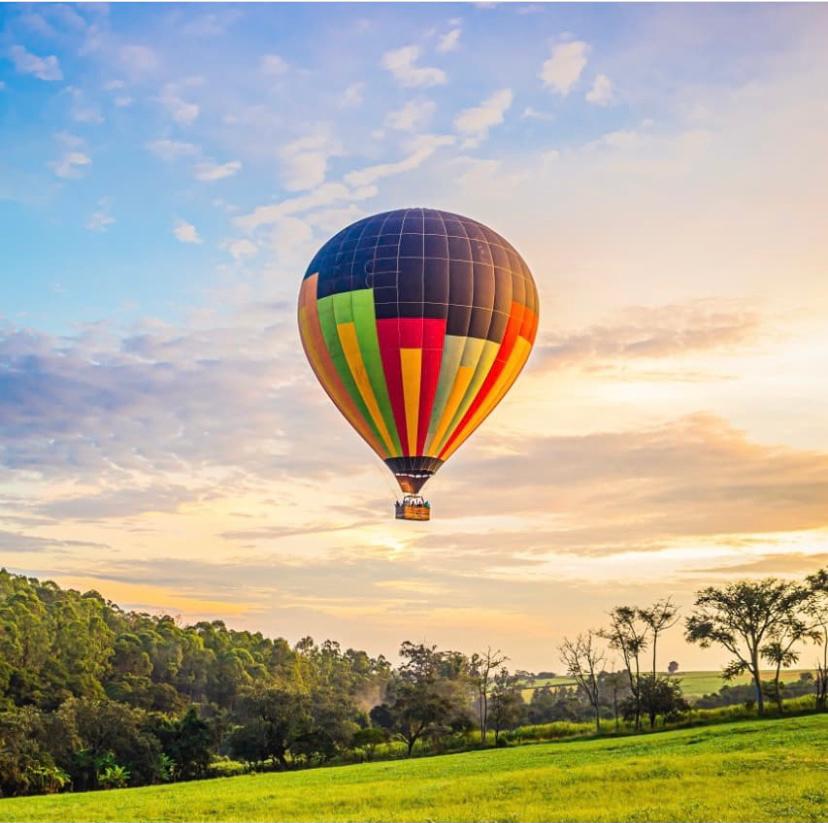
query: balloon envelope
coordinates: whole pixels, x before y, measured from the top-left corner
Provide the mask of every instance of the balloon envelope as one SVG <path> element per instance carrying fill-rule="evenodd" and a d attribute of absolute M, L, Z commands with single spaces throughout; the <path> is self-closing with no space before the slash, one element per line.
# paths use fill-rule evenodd
<path fill-rule="evenodd" d="M 538 297 L 533 277 L 520 255 L 504 238 L 479 222 L 451 213 L 421 207 L 386 212 L 357 221 L 334 236 L 317 252 L 305 274 L 299 297 L 299 326 L 303 345 L 315 374 L 337 407 L 393 472 L 403 492 L 415 494 L 491 412 L 512 385 L 530 354 L 538 324 Z"/>

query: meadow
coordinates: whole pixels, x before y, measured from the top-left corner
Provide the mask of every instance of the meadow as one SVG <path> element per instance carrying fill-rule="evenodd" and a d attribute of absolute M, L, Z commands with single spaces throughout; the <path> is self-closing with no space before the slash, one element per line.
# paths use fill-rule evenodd
<path fill-rule="evenodd" d="M 691 702 L 700 697 L 718 692 L 725 685 L 742 685 L 751 682 L 751 675 L 746 672 L 726 682 L 719 670 L 697 671 L 679 672 L 672 676 L 680 681 L 683 695 Z M 546 686 L 572 686 L 576 685 L 573 678 L 566 676 L 557 676 L 553 678 L 537 678 L 524 689 L 524 699 L 531 700 L 534 689 Z M 808 669 L 796 670 L 792 669 L 783 672 L 782 682 L 792 682 L 798 680 L 801 674 L 806 671 L 813 671 Z M 768 671 L 762 673 L 763 680 L 771 680 L 774 672 Z M 666 671 L 662 675 L 666 676 Z"/>
<path fill-rule="evenodd" d="M 828 752 L 828 714 L 732 723 L 629 737 L 547 743 L 401 761 L 382 762 L 289 773 L 271 773 L 141 788 L 0 800 L 0 818 L 4 821 L 268 821 L 733 821 L 823 821 L 828 819 Z"/>

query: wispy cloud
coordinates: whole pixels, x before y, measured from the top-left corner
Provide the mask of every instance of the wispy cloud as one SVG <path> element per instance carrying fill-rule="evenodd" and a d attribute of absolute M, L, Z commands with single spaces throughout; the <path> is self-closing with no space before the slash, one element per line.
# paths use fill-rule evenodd
<path fill-rule="evenodd" d="M 200 112 L 200 106 L 193 102 L 185 100 L 180 96 L 179 84 L 175 83 L 166 83 L 158 99 L 172 117 L 175 122 L 184 125 L 190 125 L 196 120 Z"/>
<path fill-rule="evenodd" d="M 13 45 L 9 52 L 11 59 L 19 73 L 32 75 L 43 81 L 62 81 L 63 77 L 58 58 L 54 55 L 49 55 L 45 57 L 40 57 L 30 52 L 24 47 L 20 45 Z"/>
<path fill-rule="evenodd" d="M 147 144 L 147 149 L 157 156 L 166 161 L 170 161 L 182 157 L 195 156 L 201 153 L 198 146 L 187 142 L 168 139 L 158 139 Z"/>
<path fill-rule="evenodd" d="M 607 106 L 613 101 L 614 89 L 612 82 L 605 74 L 598 74 L 595 78 L 592 86 L 586 94 L 585 99 L 589 102 L 601 106 Z"/>
<path fill-rule="evenodd" d="M 173 234 L 180 242 L 188 244 L 201 244 L 203 241 L 194 225 L 184 220 L 179 219 L 175 221 L 173 228 Z"/>
<path fill-rule="evenodd" d="M 418 66 L 417 62 L 420 56 L 420 48 L 415 45 L 409 45 L 384 53 L 381 63 L 382 67 L 389 71 L 401 86 L 409 88 L 416 87 L 428 87 L 445 84 L 447 80 L 445 72 L 439 68 Z"/>
<path fill-rule="evenodd" d="M 458 46 L 462 30 L 459 26 L 458 26 L 451 29 L 440 37 L 437 47 L 437 50 L 442 53 L 446 53 L 455 50 Z"/>
<path fill-rule="evenodd" d="M 554 92 L 564 96 L 568 94 L 578 81 L 587 63 L 587 57 L 589 50 L 588 44 L 582 41 L 573 41 L 552 46 L 551 56 L 543 63 L 540 74 L 543 84 Z"/>
<path fill-rule="evenodd" d="M 654 307 L 638 307 L 627 309 L 618 322 L 593 327 L 578 333 L 548 338 L 539 344 L 539 362 L 550 367 L 633 358 L 664 358 L 702 351 L 726 351 L 731 347 L 749 343 L 756 339 L 761 328 L 760 317 L 756 311 L 735 301 L 728 303 L 715 299 L 701 299 L 686 303 Z"/>
<path fill-rule="evenodd" d="M 194 168 L 194 175 L 197 180 L 205 182 L 213 182 L 230 177 L 238 173 L 242 167 L 242 163 L 236 160 L 226 162 L 222 164 L 216 163 L 211 160 L 205 160 L 204 162 L 196 164 Z"/>
<path fill-rule="evenodd" d="M 259 64 L 261 72 L 270 77 L 275 77 L 283 75 L 287 72 L 289 67 L 287 62 L 278 54 L 266 54 L 261 57 Z"/>
<path fill-rule="evenodd" d="M 402 159 L 394 162 L 378 164 L 348 173 L 344 178 L 348 183 L 355 186 L 368 186 L 383 178 L 414 170 L 434 154 L 439 147 L 451 145 L 456 141 L 452 135 L 431 135 L 427 134 L 419 136 L 410 142 L 410 152 Z"/>
<path fill-rule="evenodd" d="M 100 199 L 98 203 L 98 209 L 91 215 L 86 224 L 86 228 L 91 231 L 100 232 L 105 231 L 116 222 L 114 217 L 111 212 L 111 199 L 106 197 Z"/>
<path fill-rule="evenodd" d="M 406 131 L 412 131 L 419 130 L 427 126 L 436 109 L 436 105 L 433 101 L 426 99 L 415 99 L 407 102 L 399 109 L 389 112 L 385 119 L 385 125 L 389 128 Z"/>
<path fill-rule="evenodd" d="M 324 129 L 322 132 L 305 136 L 286 145 L 280 152 L 282 180 L 284 187 L 289 191 L 299 191 L 309 189 L 319 185 L 325 180 L 329 159 L 334 156 L 342 154 L 342 148 L 339 142 L 331 138 Z"/>
<path fill-rule="evenodd" d="M 460 112 L 455 119 L 454 124 L 458 132 L 466 138 L 464 145 L 471 147 L 477 145 L 486 138 L 490 129 L 504 121 L 506 111 L 512 106 L 513 94 L 509 88 L 495 92 L 478 106 L 469 108 Z"/>

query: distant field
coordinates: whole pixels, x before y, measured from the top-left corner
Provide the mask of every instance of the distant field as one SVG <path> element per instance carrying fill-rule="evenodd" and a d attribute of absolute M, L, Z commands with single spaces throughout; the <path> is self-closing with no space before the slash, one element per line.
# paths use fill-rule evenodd
<path fill-rule="evenodd" d="M 752 721 L 630 737 L 531 745 L 454 755 L 277 774 L 264 774 L 164 786 L 70 795 L 0 800 L 0 821 L 17 821 L 465 821 L 828 821 L 828 752 L 828 715 L 812 715 L 781 720 Z"/>
<path fill-rule="evenodd" d="M 728 682 L 723 679 L 720 671 L 690 671 L 679 672 L 674 676 L 681 681 L 682 689 L 685 697 L 692 699 L 716 692 L 724 685 L 734 685 L 750 682 L 750 675 L 746 673 Z M 555 686 L 574 685 L 574 679 L 564 676 L 552 678 L 535 680 L 531 687 L 524 688 L 524 699 L 530 700 L 534 689 L 548 685 Z M 798 680 L 801 673 L 808 670 L 789 670 L 784 672 L 782 678 L 783 682 L 794 681 Z M 773 676 L 773 672 L 764 672 L 764 677 L 770 680 Z"/>

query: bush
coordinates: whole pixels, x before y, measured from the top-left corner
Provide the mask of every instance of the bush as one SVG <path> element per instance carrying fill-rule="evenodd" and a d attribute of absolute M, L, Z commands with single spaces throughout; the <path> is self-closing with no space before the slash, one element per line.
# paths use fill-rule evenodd
<path fill-rule="evenodd" d="M 129 770 L 119 764 L 114 764 L 106 767 L 97 777 L 98 786 L 103 789 L 123 788 L 127 786 L 131 776 Z"/>
<path fill-rule="evenodd" d="M 207 776 L 212 777 L 231 777 L 250 773 L 252 770 L 250 765 L 230 758 L 226 756 L 214 756 L 207 769 Z"/>

